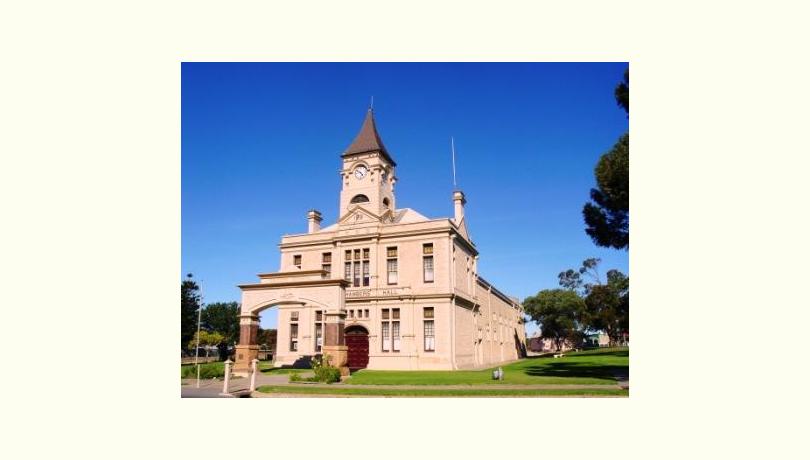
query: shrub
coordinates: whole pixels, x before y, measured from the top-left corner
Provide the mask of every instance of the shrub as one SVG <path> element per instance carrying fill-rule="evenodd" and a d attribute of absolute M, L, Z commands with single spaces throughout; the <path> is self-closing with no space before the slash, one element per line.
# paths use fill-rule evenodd
<path fill-rule="evenodd" d="M 330 365 L 330 355 L 316 355 L 312 360 L 312 366 L 315 376 L 307 380 L 328 383 L 340 382 L 340 369 Z"/>
<path fill-rule="evenodd" d="M 315 377 L 317 381 L 328 383 L 332 383 L 339 382 L 341 377 L 340 370 L 335 367 L 327 367 L 319 367 L 315 372 Z"/>
<path fill-rule="evenodd" d="M 224 377 L 224 363 L 208 363 L 200 365 L 200 379 L 206 379 L 219 378 Z M 196 378 L 197 374 L 196 365 L 185 365 L 181 367 L 181 378 Z"/>
<path fill-rule="evenodd" d="M 302 379 L 299 373 L 295 372 L 289 374 L 289 382 L 295 382 L 302 381 Z"/>

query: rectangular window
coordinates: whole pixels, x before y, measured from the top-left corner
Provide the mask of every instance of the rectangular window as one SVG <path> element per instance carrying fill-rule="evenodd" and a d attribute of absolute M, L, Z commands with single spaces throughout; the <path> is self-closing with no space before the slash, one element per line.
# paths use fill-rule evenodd
<path fill-rule="evenodd" d="M 323 269 L 326 273 L 322 276 L 327 279 L 331 278 L 331 264 L 323 264 L 322 267 L 322 271 Z"/>
<path fill-rule="evenodd" d="M 345 280 L 349 281 L 350 283 L 351 279 L 351 266 L 352 266 L 351 262 L 346 262 L 345 265 L 344 276 Z"/>
<path fill-rule="evenodd" d="M 434 308 L 432 307 L 425 307 L 423 311 L 423 317 L 426 318 L 434 318 Z"/>
<path fill-rule="evenodd" d="M 435 351 L 435 339 L 434 320 L 424 320 L 424 351 Z"/>
<path fill-rule="evenodd" d="M 317 311 L 316 312 L 316 321 L 321 322 L 319 321 L 323 321 L 323 312 L 319 310 Z"/>
<path fill-rule="evenodd" d="M 432 283 L 434 280 L 434 273 L 433 256 L 425 256 L 423 259 L 423 272 L 424 282 L 428 283 Z"/>
<path fill-rule="evenodd" d="M 352 318 L 354 317 L 354 310 L 349 310 L 349 317 Z"/>
<path fill-rule="evenodd" d="M 423 247 L 423 254 L 426 255 L 432 255 L 433 253 L 433 244 L 431 243 L 427 244 L 424 244 Z"/>
<path fill-rule="evenodd" d="M 350 250 L 346 250 L 345 253 L 345 260 L 347 261 L 351 261 L 352 259 L 352 251 Z"/>
<path fill-rule="evenodd" d="M 400 351 L 400 321 L 394 321 L 390 324 L 392 324 L 393 347 L 393 351 Z"/>
<path fill-rule="evenodd" d="M 354 264 L 354 279 L 353 286 L 355 287 L 359 287 L 360 285 L 360 273 L 361 265 L 359 262 Z"/>
<path fill-rule="evenodd" d="M 324 264 L 328 264 L 332 262 L 332 256 L 331 252 L 327 253 L 323 253 L 322 256 L 322 263 Z"/>
<path fill-rule="evenodd" d="M 368 318 L 369 318 L 369 310 L 367 309 L 365 309 L 364 314 L 365 317 Z"/>
<path fill-rule="evenodd" d="M 354 260 L 360 260 L 360 249 L 355 249 L 354 252 Z"/>
<path fill-rule="evenodd" d="M 297 311 L 292 311 L 291 313 L 290 320 L 293 321 L 298 321 L 299 319 L 299 312 Z"/>
<path fill-rule="evenodd" d="M 363 259 L 369 259 L 370 254 L 370 250 L 368 248 L 364 248 L 362 251 Z"/>
<path fill-rule="evenodd" d="M 387 250 L 387 257 L 390 258 L 396 258 L 397 256 L 397 247 L 388 247 Z"/>
<path fill-rule="evenodd" d="M 315 344 L 315 351 L 319 353 L 322 349 L 323 341 L 323 325 L 320 323 L 316 323 L 315 330 L 316 343 Z"/>
<path fill-rule="evenodd" d="M 362 265 L 363 265 L 362 271 L 363 273 L 363 286 L 369 286 L 370 278 L 369 267 L 369 263 L 368 261 L 364 261 Z"/>
<path fill-rule="evenodd" d="M 398 263 L 397 259 L 387 259 L 387 284 L 398 284 Z"/>
<path fill-rule="evenodd" d="M 390 339 L 389 322 L 383 322 L 381 326 L 382 326 L 382 351 L 386 352 L 390 350 Z"/>
<path fill-rule="evenodd" d="M 382 312 L 382 319 L 386 320 L 389 319 L 389 309 L 383 309 Z"/>
<path fill-rule="evenodd" d="M 392 309 L 392 319 L 400 319 L 400 309 L 398 308 L 394 308 L 396 309 Z"/>
<path fill-rule="evenodd" d="M 290 351 L 298 351 L 298 324 L 290 324 Z"/>
<path fill-rule="evenodd" d="M 302 260 L 302 256 L 300 255 L 294 255 L 293 258 L 293 265 L 294 265 L 299 268 L 301 268 Z"/>

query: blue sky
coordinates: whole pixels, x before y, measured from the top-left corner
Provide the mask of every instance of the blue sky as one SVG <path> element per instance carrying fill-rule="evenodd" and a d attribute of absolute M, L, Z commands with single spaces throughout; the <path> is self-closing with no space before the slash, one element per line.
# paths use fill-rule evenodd
<path fill-rule="evenodd" d="M 334 223 L 338 213 L 340 156 L 359 129 L 372 95 L 378 130 L 397 164 L 397 206 L 413 208 L 430 218 L 453 216 L 450 135 L 455 137 L 458 184 L 467 197 L 466 214 L 471 235 L 480 252 L 479 273 L 509 295 L 525 298 L 543 289 L 557 287 L 557 274 L 589 257 L 602 258 L 602 272 L 614 267 L 628 274 L 628 252 L 596 247 L 585 233 L 581 210 L 594 184 L 593 169 L 598 159 L 628 128 L 628 118 L 616 103 L 612 93 L 628 64 L 624 63 L 183 63 L 182 68 L 182 274 L 191 273 L 203 285 L 205 302 L 240 301 L 239 284 L 257 281 L 256 273 L 279 270 L 278 244 L 282 234 L 306 232 L 306 211 L 314 207 L 323 213 L 324 225 Z M 275 327 L 275 308 L 262 314 L 262 327 Z"/>

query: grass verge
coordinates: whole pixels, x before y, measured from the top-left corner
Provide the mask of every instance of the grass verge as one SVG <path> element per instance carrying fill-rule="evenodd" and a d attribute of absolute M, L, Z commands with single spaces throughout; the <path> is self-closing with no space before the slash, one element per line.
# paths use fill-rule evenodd
<path fill-rule="evenodd" d="M 629 367 L 629 350 L 625 348 L 613 348 L 611 349 L 599 349 L 568 353 L 562 358 L 556 359 L 550 356 L 528 358 L 503 366 L 505 378 L 501 381 L 491 379 L 494 368 L 477 371 L 386 371 L 362 370 L 355 373 L 344 382 L 348 384 L 393 385 L 466 385 L 535 384 L 615 384 L 615 374 L 626 373 Z"/>
<path fill-rule="evenodd" d="M 395 389 L 376 388 L 326 387 L 290 386 L 261 386 L 256 390 L 263 393 L 278 394 L 301 394 L 347 396 L 412 397 L 483 397 L 492 396 L 515 397 L 551 396 L 628 396 L 629 391 L 620 389 L 542 389 L 511 390 L 494 388 L 488 389 Z"/>

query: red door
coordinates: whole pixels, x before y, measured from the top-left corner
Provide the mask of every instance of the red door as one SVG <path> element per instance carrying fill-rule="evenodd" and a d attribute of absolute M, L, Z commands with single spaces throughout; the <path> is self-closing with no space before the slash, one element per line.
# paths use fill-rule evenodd
<path fill-rule="evenodd" d="M 362 369 L 367 367 L 369 358 L 369 342 L 367 330 L 359 327 L 345 330 L 345 342 L 348 348 L 348 367 L 352 370 Z"/>

